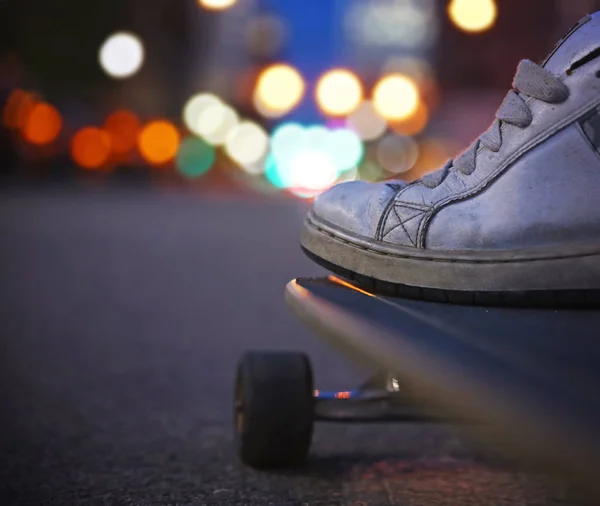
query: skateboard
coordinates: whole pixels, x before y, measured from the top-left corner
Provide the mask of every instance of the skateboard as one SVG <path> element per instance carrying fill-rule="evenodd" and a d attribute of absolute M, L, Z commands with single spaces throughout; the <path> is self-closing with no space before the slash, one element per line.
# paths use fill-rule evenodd
<path fill-rule="evenodd" d="M 256 468 L 275 468 L 302 464 L 307 458 L 315 421 L 356 422 L 438 422 L 460 424 L 490 440 L 499 442 L 509 455 L 516 450 L 526 462 L 572 476 L 598 490 L 596 471 L 600 458 L 600 309 L 551 309 L 486 307 L 430 302 L 377 295 L 336 276 L 322 278 L 298 278 L 287 283 L 285 298 L 295 315 L 325 341 L 372 372 L 372 376 L 358 388 L 336 392 L 321 391 L 314 386 L 309 358 L 301 352 L 253 351 L 245 353 L 238 364 L 235 392 L 235 433 L 238 454 L 243 463 Z"/>

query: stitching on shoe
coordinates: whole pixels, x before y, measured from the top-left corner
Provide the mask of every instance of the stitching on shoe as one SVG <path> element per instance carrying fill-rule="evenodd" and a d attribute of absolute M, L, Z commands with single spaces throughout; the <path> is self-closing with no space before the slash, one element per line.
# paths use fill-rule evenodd
<path fill-rule="evenodd" d="M 382 235 L 382 239 L 384 239 L 394 231 L 401 226 L 408 239 L 414 247 L 417 247 L 417 244 L 415 240 L 413 240 L 408 231 L 404 225 L 413 219 L 422 217 L 426 210 L 414 209 L 420 212 L 408 218 L 403 220 L 398 213 L 397 208 L 402 206 L 393 206 L 393 210 L 395 215 L 398 220 L 398 224 L 393 225 L 389 230 Z M 390 219 L 388 215 L 388 219 L 386 222 Z M 418 231 L 417 236 L 418 238 Z"/>
<path fill-rule="evenodd" d="M 600 99 L 597 98 L 583 105 L 572 113 L 561 120 L 556 122 L 553 128 L 544 131 L 538 136 L 532 139 L 510 155 L 507 159 L 488 175 L 488 177 L 476 186 L 465 192 L 451 195 L 440 200 L 432 205 L 432 211 L 424 220 L 424 226 L 427 228 L 433 216 L 444 207 L 458 201 L 465 200 L 480 193 L 496 180 L 498 176 L 533 148 L 541 144 L 560 131 L 579 121 L 580 117 L 586 113 L 591 108 L 600 106 Z"/>
<path fill-rule="evenodd" d="M 394 204 L 396 197 L 402 192 L 404 188 L 398 188 L 392 196 L 388 202 L 386 206 L 379 219 L 374 238 L 376 240 L 383 240 L 383 231 L 390 212 Z"/>
<path fill-rule="evenodd" d="M 600 160 L 600 153 L 598 149 L 593 143 L 589 136 L 588 135 L 585 131 L 583 126 L 581 122 L 576 123 L 576 127 L 584 141 L 588 146 L 595 154 L 598 159 Z"/>
<path fill-rule="evenodd" d="M 413 210 L 419 211 L 423 214 L 430 211 L 431 207 L 425 204 L 421 205 L 410 202 L 397 201 L 396 197 L 405 188 L 402 188 L 390 199 L 379 221 L 375 237 L 376 240 L 384 241 L 384 239 L 392 230 L 385 232 L 385 226 L 389 219 L 389 215 L 393 208 L 396 216 L 401 223 L 402 221 L 396 210 L 396 207 L 404 207 Z M 416 244 L 405 229 L 406 234 L 413 245 L 416 246 Z M 404 223 L 405 223 L 410 220 L 405 220 Z M 397 228 L 397 224 L 393 229 Z M 414 217 L 419 216 L 419 214 L 414 216 Z"/>

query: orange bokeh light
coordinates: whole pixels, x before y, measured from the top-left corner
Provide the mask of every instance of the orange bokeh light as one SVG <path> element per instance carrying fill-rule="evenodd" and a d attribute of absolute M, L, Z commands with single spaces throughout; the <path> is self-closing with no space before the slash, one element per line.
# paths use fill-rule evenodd
<path fill-rule="evenodd" d="M 56 139 L 60 133 L 63 124 L 61 115 L 56 108 L 49 104 L 41 102 L 34 105 L 29 112 L 25 121 L 23 128 L 23 136 L 29 142 L 36 145 L 45 145 L 50 143 Z"/>
<path fill-rule="evenodd" d="M 413 136 L 422 132 L 428 124 L 429 118 L 429 109 L 421 100 L 414 113 L 408 118 L 398 121 L 390 122 L 390 128 L 396 132 L 408 136 Z"/>
<path fill-rule="evenodd" d="M 141 154 L 145 160 L 154 165 L 162 165 L 174 159 L 177 154 L 180 142 L 180 134 L 173 124 L 164 120 L 157 120 L 147 124 L 140 133 L 138 139 L 138 146 Z"/>
<path fill-rule="evenodd" d="M 73 138 L 71 144 L 71 156 L 76 163 L 85 169 L 92 170 L 103 168 L 108 160 L 111 153 L 111 138 L 109 134 L 98 128 L 94 127 L 86 127 L 76 133 Z"/>
<path fill-rule="evenodd" d="M 461 146 L 447 139 L 441 139 L 429 138 L 419 142 L 419 156 L 417 161 L 410 173 L 410 180 L 419 178 L 426 174 L 443 166 L 450 159 L 458 154 Z"/>
<path fill-rule="evenodd" d="M 336 392 L 334 396 L 338 399 L 349 399 L 351 396 L 351 392 L 347 391 L 343 391 L 339 392 Z"/>
<path fill-rule="evenodd" d="M 111 137 L 112 154 L 116 157 L 122 157 L 127 155 L 135 148 L 140 130 L 141 130 L 141 124 L 139 118 L 132 112 L 125 110 L 120 110 L 113 113 L 105 120 L 104 129 Z"/>
<path fill-rule="evenodd" d="M 28 117 L 35 105 L 37 101 L 34 95 L 25 91 L 20 89 L 16 89 L 11 94 L 5 104 L 2 116 L 2 123 L 7 129 L 20 130 L 25 126 Z"/>

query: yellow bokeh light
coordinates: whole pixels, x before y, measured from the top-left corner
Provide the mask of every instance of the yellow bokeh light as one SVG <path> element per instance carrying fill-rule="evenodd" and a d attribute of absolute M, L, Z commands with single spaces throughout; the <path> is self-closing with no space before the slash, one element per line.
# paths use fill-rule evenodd
<path fill-rule="evenodd" d="M 199 5 L 204 8 L 210 10 L 224 10 L 229 8 L 236 4 L 238 0 L 197 0 Z"/>
<path fill-rule="evenodd" d="M 262 72 L 259 77 L 254 92 L 254 102 L 255 106 L 260 113 L 268 117 L 280 117 L 286 114 L 296 107 L 303 97 L 305 90 L 305 83 L 300 73 L 294 68 L 288 65 L 282 64 L 276 64 L 269 67 Z"/>
<path fill-rule="evenodd" d="M 404 120 L 412 116 L 418 109 L 420 102 L 420 95 L 418 87 L 413 80 L 406 76 L 401 74 L 391 74 L 382 78 L 376 85 L 373 92 L 373 104 L 377 112 L 384 118 L 391 121 L 395 121 Z"/>
<path fill-rule="evenodd" d="M 363 96 L 363 91 L 361 83 L 357 76 L 348 70 L 340 69 L 334 69 L 326 73 L 319 79 L 316 89 L 316 99 L 319 106 L 326 114 L 337 116 L 342 116 L 352 113 L 361 103 Z"/>
<path fill-rule="evenodd" d="M 466 32 L 474 33 L 484 31 L 492 27 L 496 20 L 498 13 L 498 9 L 495 0 L 451 0 L 448 6 L 448 14 L 452 22 L 460 29 Z"/>

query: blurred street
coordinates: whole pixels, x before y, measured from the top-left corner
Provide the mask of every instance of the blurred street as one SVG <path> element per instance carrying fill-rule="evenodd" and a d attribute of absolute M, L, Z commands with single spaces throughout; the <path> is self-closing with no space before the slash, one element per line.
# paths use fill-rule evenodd
<path fill-rule="evenodd" d="M 297 239 L 306 204 L 300 200 L 221 196 L 138 189 L 88 190 L 58 187 L 44 190 L 5 189 L 0 196 L 0 337 L 1 341 L 0 446 L 0 505 L 15 505 L 304 505 L 556 505 L 567 505 L 561 486 L 539 477 L 527 477 L 475 456 L 453 428 L 434 426 L 317 426 L 310 464 L 300 471 L 270 474 L 246 469 L 237 462 L 232 442 L 232 384 L 237 357 L 248 348 L 301 349 L 312 355 L 318 385 L 328 389 L 355 385 L 364 375 L 311 336 L 291 315 L 283 303 L 283 287 L 291 277 L 323 273 L 302 256 Z"/>
<path fill-rule="evenodd" d="M 273 474 L 251 471 L 237 462 L 232 439 L 232 391 L 236 360 L 247 349 L 299 349 L 311 354 L 319 388 L 352 388 L 367 376 L 324 345 L 291 316 L 283 301 L 284 286 L 293 277 L 326 274 L 301 254 L 299 228 L 313 196 L 342 181 L 414 180 L 445 164 L 491 125 L 521 58 L 539 62 L 578 19 L 600 7 L 600 0 L 191 0 L 60 0 L 0 0 L 0 381 L 0 505 L 235 505 L 568 506 L 563 486 L 543 477 L 525 476 L 477 454 L 454 428 L 438 426 L 317 426 L 310 464 L 300 471 Z"/>

